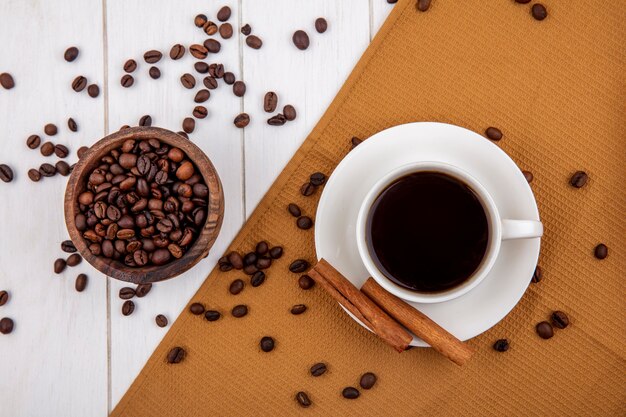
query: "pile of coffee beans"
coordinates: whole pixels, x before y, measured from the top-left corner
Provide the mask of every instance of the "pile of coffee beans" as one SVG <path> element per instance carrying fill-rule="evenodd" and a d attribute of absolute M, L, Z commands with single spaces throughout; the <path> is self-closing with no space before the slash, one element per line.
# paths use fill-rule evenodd
<path fill-rule="evenodd" d="M 138 141 L 130 139 L 124 142 L 121 147 L 114 149 L 100 159 L 100 165 L 88 174 L 85 190 L 76 197 L 80 212 L 75 218 L 75 226 L 81 233 L 93 255 L 118 260 L 131 267 L 142 267 L 148 265 L 163 265 L 182 257 L 195 241 L 206 220 L 209 190 L 198 170 L 181 149 L 170 146 L 156 139 Z"/>
<path fill-rule="evenodd" d="M 70 152 L 67 146 L 60 144 L 56 144 L 51 141 L 47 141 L 42 144 L 41 136 L 37 134 L 32 134 L 26 140 L 26 145 L 29 149 L 34 150 L 38 149 L 43 157 L 48 157 L 54 154 L 59 160 L 53 165 L 49 163 L 42 163 L 39 168 L 33 168 L 28 171 L 28 176 L 31 181 L 36 182 L 40 181 L 42 177 L 51 177 L 57 174 L 64 176 L 68 176 L 73 169 L 74 165 L 69 164 L 63 160 L 69 156 Z M 57 126 L 53 123 L 49 123 L 44 126 L 43 132 L 48 136 L 56 136 L 58 132 Z M 78 126 L 73 118 L 69 118 L 67 123 L 70 131 L 75 132 L 78 130 Z"/>

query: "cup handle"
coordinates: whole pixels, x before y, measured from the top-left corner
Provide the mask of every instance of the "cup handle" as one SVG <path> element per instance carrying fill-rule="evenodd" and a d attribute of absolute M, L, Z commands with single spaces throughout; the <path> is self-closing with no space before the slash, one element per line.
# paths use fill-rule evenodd
<path fill-rule="evenodd" d="M 543 236 L 543 226 L 540 221 L 530 220 L 520 220 L 502 219 L 502 240 L 529 238 L 535 238 Z"/>

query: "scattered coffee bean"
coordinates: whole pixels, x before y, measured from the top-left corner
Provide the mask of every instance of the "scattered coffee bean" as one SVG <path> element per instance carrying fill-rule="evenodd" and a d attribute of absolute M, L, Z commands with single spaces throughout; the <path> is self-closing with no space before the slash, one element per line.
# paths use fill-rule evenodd
<path fill-rule="evenodd" d="M 77 155 L 80 160 L 84 155 L 89 149 L 89 148 L 85 146 L 81 146 L 77 151 Z"/>
<path fill-rule="evenodd" d="M 200 303 L 194 302 L 196 303 L 192 303 L 189 308 L 190 312 L 195 315 L 200 315 L 204 313 L 205 309 L 204 305 Z"/>
<path fill-rule="evenodd" d="M 9 334 L 13 331 L 14 325 L 14 324 L 13 320 L 7 317 L 0 319 L 0 333 L 5 334 L 3 335 Z"/>
<path fill-rule="evenodd" d="M 565 313 L 561 311 L 556 311 L 552 313 L 551 318 L 552 324 L 556 327 L 560 329 L 565 329 L 569 324 L 569 319 L 566 313 Z"/>
<path fill-rule="evenodd" d="M 192 112 L 193 116 L 199 119 L 203 119 L 207 117 L 208 111 L 205 106 L 196 106 Z"/>
<path fill-rule="evenodd" d="M 264 110 L 269 113 L 274 112 L 277 106 L 278 102 L 278 97 L 276 93 L 270 91 L 265 94 L 263 104 Z"/>
<path fill-rule="evenodd" d="M 270 117 L 267 121 L 268 124 L 272 126 L 281 126 L 285 124 L 286 122 L 286 118 L 281 114 L 277 114 L 277 115 Z"/>
<path fill-rule="evenodd" d="M 147 295 L 150 291 L 152 287 L 152 283 L 146 283 L 138 285 L 135 292 L 137 297 L 141 298 Z"/>
<path fill-rule="evenodd" d="M 44 126 L 44 130 L 45 134 L 49 136 L 53 136 L 57 134 L 58 130 L 55 124 L 49 123 Z"/>
<path fill-rule="evenodd" d="M 7 73 L 0 73 L 0 85 L 4 88 L 8 90 L 14 88 L 15 84 L 14 80 L 11 74 Z"/>
<path fill-rule="evenodd" d="M 515 0 L 516 3 L 521 4 L 526 4 L 530 3 L 531 0 Z"/>
<path fill-rule="evenodd" d="M 532 281 L 533 283 L 537 283 L 541 281 L 542 277 L 542 270 L 540 266 L 536 266 L 535 270 L 532 277 Z"/>
<path fill-rule="evenodd" d="M 262 40 L 258 37 L 254 35 L 250 35 L 246 37 L 246 43 L 250 48 L 259 50 L 262 46 Z"/>
<path fill-rule="evenodd" d="M 69 118 L 67 122 L 68 127 L 70 131 L 75 132 L 79 131 L 78 130 L 78 126 L 74 119 L 73 118 Z"/>
<path fill-rule="evenodd" d="M 588 180 L 588 176 L 586 172 L 582 171 L 576 171 L 572 176 L 570 179 L 570 185 L 576 188 L 580 188 L 584 186 L 587 182 Z"/>
<path fill-rule="evenodd" d="M 67 49 L 66 50 L 64 54 L 64 59 L 68 62 L 72 62 L 78 57 L 79 53 L 79 49 L 76 47 L 72 46 Z"/>
<path fill-rule="evenodd" d="M 87 79 L 83 76 L 78 76 L 73 80 L 72 85 L 72 89 L 76 92 L 80 92 L 86 88 L 87 86 Z"/>
<path fill-rule="evenodd" d="M 14 175 L 13 171 L 8 165 L 4 164 L 0 164 L 0 180 L 1 180 L 6 183 L 13 181 Z"/>
<path fill-rule="evenodd" d="M 208 73 L 209 69 L 209 65 L 205 62 L 201 61 L 194 63 L 194 68 L 198 73 L 203 74 Z"/>
<path fill-rule="evenodd" d="M 235 96 L 240 97 L 244 96 L 244 95 L 246 91 L 246 86 L 244 82 L 242 81 L 235 81 L 233 85 L 233 92 Z"/>
<path fill-rule="evenodd" d="M 244 267 L 242 255 L 235 251 L 232 251 L 227 255 L 228 261 L 235 269 L 240 270 Z"/>
<path fill-rule="evenodd" d="M 183 120 L 182 127 L 184 132 L 189 134 L 193 132 L 195 129 L 195 120 L 189 117 L 188 117 Z"/>
<path fill-rule="evenodd" d="M 61 250 L 67 253 L 76 253 L 77 251 L 76 247 L 75 246 L 71 240 L 66 240 L 61 243 Z"/>
<path fill-rule="evenodd" d="M 239 128 L 244 128 L 249 125 L 250 120 L 250 116 L 246 113 L 241 113 L 235 117 L 234 122 L 235 126 Z"/>
<path fill-rule="evenodd" d="M 159 51 L 155 50 L 151 50 L 144 53 L 144 59 L 146 63 L 152 64 L 157 63 L 162 57 L 162 53 Z"/>
<path fill-rule="evenodd" d="M 69 150 L 66 146 L 59 144 L 58 144 L 54 146 L 54 152 L 57 157 L 62 158 L 66 158 L 69 154 Z"/>
<path fill-rule="evenodd" d="M 134 59 L 130 59 L 126 61 L 123 66 L 123 70 L 128 73 L 131 73 L 135 71 L 137 67 L 137 64 L 135 60 Z"/>
<path fill-rule="evenodd" d="M 298 304 L 293 306 L 292 307 L 290 311 L 292 315 L 299 315 L 303 313 L 307 310 L 307 306 L 303 304 Z"/>
<path fill-rule="evenodd" d="M 271 259 L 279 259 L 283 254 L 283 248 L 279 246 L 274 246 L 276 247 L 272 247 L 269 251 L 269 254 Z"/>
<path fill-rule="evenodd" d="M 208 76 L 204 78 L 203 81 L 204 86 L 210 90 L 216 89 L 218 87 L 218 83 L 214 76 Z"/>
<path fill-rule="evenodd" d="M 87 275 L 83 274 L 79 274 L 76 279 L 75 283 L 75 287 L 76 291 L 80 292 L 84 291 L 86 287 L 88 282 L 88 278 Z"/>
<path fill-rule="evenodd" d="M 376 383 L 377 381 L 377 377 L 374 373 L 370 372 L 367 372 L 361 376 L 360 383 L 361 388 L 368 390 L 372 388 Z"/>
<path fill-rule="evenodd" d="M 55 146 L 54 145 L 52 142 L 46 142 L 41 146 L 40 151 L 40 153 L 44 156 L 48 156 L 53 155 Z"/>
<path fill-rule="evenodd" d="M 219 311 L 211 310 L 209 310 L 205 312 L 205 318 L 206 320 L 211 322 L 216 321 L 221 317 L 221 313 L 217 312 Z"/>
<path fill-rule="evenodd" d="M 63 161 L 57 161 L 55 164 L 56 171 L 61 175 L 64 176 L 68 176 L 71 172 L 71 167 L 67 162 Z"/>
<path fill-rule="evenodd" d="M 495 127 L 489 127 L 485 130 L 485 134 L 490 140 L 497 141 L 501 140 L 503 136 L 502 132 L 497 128 Z"/>
<path fill-rule="evenodd" d="M 168 321 L 167 317 L 161 314 L 160 314 L 155 317 L 155 321 L 157 325 L 157 326 L 162 328 L 167 326 L 168 325 Z"/>
<path fill-rule="evenodd" d="M 201 28 L 206 24 L 207 20 L 208 20 L 206 15 L 202 14 L 198 14 L 194 19 L 194 23 L 196 27 Z"/>
<path fill-rule="evenodd" d="M 245 305 L 238 305 L 234 307 L 233 306 L 232 312 L 231 312 L 234 318 L 239 318 L 243 317 L 248 314 L 248 307 Z"/>
<path fill-rule="evenodd" d="M 217 16 L 217 18 L 220 22 L 224 22 L 230 19 L 231 15 L 231 10 L 228 6 L 224 6 L 218 11 Z"/>
<path fill-rule="evenodd" d="M 203 45 L 197 44 L 192 44 L 189 48 L 189 52 L 190 52 L 192 56 L 198 59 L 204 59 L 207 57 L 208 51 Z"/>
<path fill-rule="evenodd" d="M 351 138 L 351 150 L 358 146 L 358 145 L 362 143 L 363 140 L 355 136 Z"/>
<path fill-rule="evenodd" d="M 417 8 L 420 12 L 424 12 L 428 10 L 431 4 L 431 0 L 417 0 L 416 6 Z"/>
<path fill-rule="evenodd" d="M 265 280 L 266 277 L 264 272 L 262 271 L 256 271 L 252 276 L 250 282 L 252 287 L 257 287 L 263 284 Z"/>
<path fill-rule="evenodd" d="M 242 34 L 246 36 L 250 35 L 252 30 L 250 25 L 248 24 L 246 24 L 242 26 L 240 31 L 241 31 Z"/>
<path fill-rule="evenodd" d="M 41 142 L 41 140 L 40 136 L 36 135 L 32 135 L 28 137 L 26 143 L 29 149 L 37 149 L 39 146 Z"/>
<path fill-rule="evenodd" d="M 286 120 L 288 121 L 292 121 L 296 119 L 297 115 L 296 111 L 294 107 L 294 106 L 288 104 L 283 107 L 283 114 Z"/>
<path fill-rule="evenodd" d="M 299 206 L 294 203 L 290 203 L 287 208 L 288 208 L 289 213 L 294 217 L 300 217 L 301 215 L 301 210 L 299 207 Z"/>
<path fill-rule="evenodd" d="M 58 258 L 54 263 L 54 272 L 57 274 L 59 274 L 63 272 L 66 267 L 66 262 L 64 259 L 60 258 Z"/>
<path fill-rule="evenodd" d="M 298 49 L 302 50 L 306 50 L 309 46 L 310 43 L 308 35 L 305 31 L 301 30 L 296 30 L 292 36 L 292 40 L 294 44 Z"/>
<path fill-rule="evenodd" d="M 202 89 L 197 92 L 194 98 L 194 102 L 197 103 L 202 103 L 207 101 L 210 97 L 210 91 L 206 89 Z"/>
<path fill-rule="evenodd" d="M 324 184 L 326 180 L 326 175 L 320 172 L 317 172 L 310 175 L 310 183 L 315 186 L 320 186 Z"/>
<path fill-rule="evenodd" d="M 124 302 L 122 306 L 122 313 L 124 316 L 128 316 L 132 314 L 134 312 L 135 306 L 134 302 L 130 300 L 128 300 Z"/>
<path fill-rule="evenodd" d="M 121 84 L 124 88 L 128 88 L 132 86 L 134 83 L 134 78 L 130 75 L 129 74 L 125 74 L 121 79 Z"/>
<path fill-rule="evenodd" d="M 301 289 L 306 290 L 308 290 L 315 286 L 315 282 L 310 276 L 306 275 L 303 275 L 299 278 L 298 283 Z"/>
<path fill-rule="evenodd" d="M 7 291 L 3 290 L 1 291 L 0 292 L 0 306 L 2 306 L 6 304 L 8 302 L 9 298 L 9 294 Z"/>
<path fill-rule="evenodd" d="M 342 396 L 347 399 L 355 399 L 359 397 L 360 393 L 356 388 L 352 387 L 347 387 L 342 390 Z"/>
<path fill-rule="evenodd" d="M 297 219 L 296 223 L 298 228 L 305 230 L 309 229 L 313 226 L 313 222 L 311 218 L 307 216 L 302 216 Z"/>
<path fill-rule="evenodd" d="M 167 362 L 170 364 L 177 364 L 183 361 L 186 355 L 186 354 L 185 350 L 181 347 L 173 347 L 169 352 L 167 356 Z"/>
<path fill-rule="evenodd" d="M 219 53 L 221 49 L 221 45 L 219 41 L 215 39 L 209 38 L 205 40 L 203 44 L 206 49 L 211 53 Z"/>
<path fill-rule="evenodd" d="M 95 98 L 99 96 L 100 89 L 99 89 L 98 85 L 94 84 L 90 84 L 87 90 L 90 97 Z"/>
<path fill-rule="evenodd" d="M 311 365 L 310 371 L 311 375 L 315 377 L 318 377 L 324 374 L 327 370 L 327 366 L 325 363 L 319 362 L 321 363 L 317 363 L 312 366 Z"/>
<path fill-rule="evenodd" d="M 161 75 L 161 72 L 159 68 L 155 66 L 151 66 L 149 70 L 149 76 L 153 79 L 159 79 Z"/>
<path fill-rule="evenodd" d="M 138 125 L 142 127 L 150 127 L 152 124 L 152 119 L 150 115 L 145 115 L 141 117 L 138 122 Z"/>
<path fill-rule="evenodd" d="M 170 58 L 170 59 L 175 60 L 181 59 L 184 55 L 186 50 L 184 46 L 180 44 L 176 44 L 171 47 L 169 54 Z"/>
<path fill-rule="evenodd" d="M 234 295 L 236 295 L 243 291 L 245 285 L 242 279 L 236 279 L 230 284 L 229 288 L 229 292 Z"/>
<path fill-rule="evenodd" d="M 47 163 L 43 163 L 45 164 L 40 165 L 39 172 L 42 176 L 47 177 L 51 177 L 55 175 L 56 174 L 56 170 L 55 166 L 52 165 Z"/>
<path fill-rule="evenodd" d="M 525 178 L 528 183 L 531 183 L 534 178 L 534 175 L 529 171 L 523 170 L 522 172 Z"/>
<path fill-rule="evenodd" d="M 233 33 L 233 28 L 231 24 L 229 23 L 222 23 L 224 24 L 220 25 L 219 30 L 220 36 L 224 39 L 228 39 L 232 37 Z"/>
<path fill-rule="evenodd" d="M 509 343 L 508 339 L 498 339 L 493 345 L 493 349 L 499 352 L 504 352 L 508 351 L 509 347 Z"/>
<path fill-rule="evenodd" d="M 220 271 L 225 272 L 226 272 L 232 269 L 233 267 L 228 260 L 226 256 L 224 256 L 218 260 L 218 264 Z"/>
<path fill-rule="evenodd" d="M 312 403 L 310 399 L 306 393 L 302 391 L 301 391 L 296 394 L 296 400 L 301 407 L 306 408 L 310 407 Z"/>
<path fill-rule="evenodd" d="M 327 31 L 328 25 L 327 20 L 321 17 L 315 20 L 315 28 L 317 32 L 321 34 Z"/>
<path fill-rule="evenodd" d="M 314 194 L 317 188 L 317 187 L 309 182 L 304 183 L 300 189 L 300 193 L 304 196 L 310 196 Z"/>
<path fill-rule="evenodd" d="M 265 336 L 261 338 L 260 344 L 261 350 L 264 352 L 269 352 L 273 350 L 275 346 L 275 342 L 273 338 L 269 336 Z"/>
<path fill-rule="evenodd" d="M 234 84 L 236 81 L 235 75 L 231 72 L 225 72 L 223 78 L 225 83 L 229 85 L 234 85 Z"/>
<path fill-rule="evenodd" d="M 255 248 L 255 253 L 258 255 L 265 255 L 269 250 L 269 244 L 265 241 L 261 241 L 259 242 L 258 242 Z"/>
<path fill-rule="evenodd" d="M 204 24 L 203 28 L 206 34 L 210 36 L 215 35 L 213 34 L 217 33 L 218 29 L 217 25 L 213 22 L 212 21 L 208 21 Z"/>
<path fill-rule="evenodd" d="M 82 257 L 80 254 L 76 253 L 69 255 L 66 261 L 67 266 L 74 267 L 81 263 L 82 261 Z"/>
<path fill-rule="evenodd" d="M 606 258 L 608 255 L 608 247 L 604 244 L 601 243 L 596 246 L 594 250 L 594 256 L 598 259 L 602 260 Z"/>
<path fill-rule="evenodd" d="M 28 174 L 30 180 L 34 182 L 38 182 L 41 178 L 41 174 L 40 174 L 39 170 L 35 169 L 29 169 Z"/>
<path fill-rule="evenodd" d="M 545 321 L 541 322 L 536 325 L 536 331 L 539 336 L 544 339 L 550 339 L 553 335 L 553 329 L 551 324 Z"/>
<path fill-rule="evenodd" d="M 194 88 L 196 84 L 196 81 L 192 74 L 186 73 L 182 75 L 180 79 L 181 83 L 185 88 L 190 89 Z"/>
<path fill-rule="evenodd" d="M 548 13 L 546 8 L 543 4 L 537 3 L 532 5 L 531 9 L 531 13 L 534 19 L 541 21 L 545 19 L 548 15 Z"/>

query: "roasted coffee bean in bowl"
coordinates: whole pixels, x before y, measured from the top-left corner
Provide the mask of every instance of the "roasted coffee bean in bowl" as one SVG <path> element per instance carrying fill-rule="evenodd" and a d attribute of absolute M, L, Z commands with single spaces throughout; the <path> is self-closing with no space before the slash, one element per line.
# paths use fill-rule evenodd
<path fill-rule="evenodd" d="M 138 284 L 156 282 L 177 276 L 189 269 L 207 255 L 219 232 L 223 218 L 224 202 L 222 188 L 218 174 L 207 156 L 189 140 L 171 131 L 153 127 L 139 127 L 126 129 L 105 137 L 87 150 L 72 172 L 65 194 L 65 220 L 72 242 L 83 257 L 99 271 L 114 278 Z"/>

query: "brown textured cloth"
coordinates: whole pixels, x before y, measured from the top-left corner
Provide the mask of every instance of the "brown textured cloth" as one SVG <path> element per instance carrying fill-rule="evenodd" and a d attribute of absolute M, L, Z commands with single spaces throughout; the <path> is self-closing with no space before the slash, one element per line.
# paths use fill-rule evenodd
<path fill-rule="evenodd" d="M 417 12 L 412 0 L 400 1 L 323 118 L 272 187 L 232 245 L 233 250 L 248 251 L 261 239 L 285 246 L 285 255 L 270 268 L 265 284 L 232 297 L 227 286 L 242 273 L 213 271 L 193 299 L 226 313 L 222 319 L 211 323 L 184 310 L 112 415 L 116 416 L 276 416 L 299 415 L 354 416 L 508 415 L 513 416 L 624 416 L 626 404 L 625 292 L 626 266 L 626 1 L 549 1 L 547 19 L 539 23 L 530 16 L 530 5 L 518 5 L 511 0 L 471 1 L 434 0 L 428 13 Z M 287 271 L 288 263 L 301 256 L 314 263 L 313 231 L 298 231 L 285 206 L 296 201 L 308 214 L 314 212 L 318 196 L 304 198 L 297 191 L 312 171 L 330 172 L 348 151 L 351 136 L 367 137 L 387 127 L 413 121 L 442 121 L 482 132 L 489 126 L 501 127 L 505 137 L 498 143 L 520 166 L 534 173 L 533 187 L 545 227 L 540 263 L 545 273 L 542 282 L 531 285 L 517 307 L 496 327 L 469 342 L 478 352 L 467 366 L 460 368 L 429 349 L 416 348 L 399 355 L 352 320 L 321 290 L 301 291 L 297 284 L 298 276 Z M 533 328 L 556 308 L 568 312 L 572 324 L 549 340 L 541 340 Z M 359 376 L 368 370 L 379 374 L 379 383 L 355 401 L 341 398 L 342 387 L 358 384 Z M 181 365 L 167 365 L 165 358 L 171 346 L 183 346 L 189 354 Z M 572 172 L 581 169 L 589 173 L 590 181 L 580 190 L 567 185 Z M 307 369 L 318 360 L 329 363 L 329 372 L 318 379 L 310 376 Z M 250 305 L 250 314 L 241 320 L 230 317 L 230 309 L 241 302 Z M 276 337 L 276 350 L 262 353 L 257 344 L 264 334 Z M 299 389 L 308 392 L 314 404 L 305 411 L 293 399 Z M 593 249 L 599 241 L 608 244 L 610 254 L 603 262 L 594 258 Z M 511 339 L 510 351 L 497 353 L 490 346 L 501 336 Z M 300 317 L 288 313 L 294 303 L 306 303 L 310 309 Z"/>

